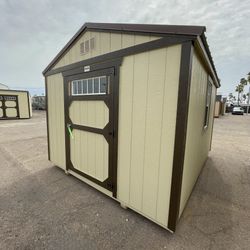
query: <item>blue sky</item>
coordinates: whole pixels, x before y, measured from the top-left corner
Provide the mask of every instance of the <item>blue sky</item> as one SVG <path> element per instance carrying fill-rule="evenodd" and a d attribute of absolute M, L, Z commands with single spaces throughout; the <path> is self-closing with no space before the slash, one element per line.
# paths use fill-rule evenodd
<path fill-rule="evenodd" d="M 245 76 L 250 70 L 250 0 L 244 0 L 239 1 L 233 0 L 208 1 L 204 0 L 156 0 L 152 1 L 144 0 L 128 0 L 124 1 L 114 0 L 105 1 L 101 0 L 86 1 L 82 0 L 45 0 L 41 1 L 31 0 L 0 0 L 0 29 L 1 33 L 0 46 L 0 82 L 8 85 L 12 88 L 30 89 L 34 93 L 40 94 L 44 93 L 44 80 L 41 73 L 58 52 L 83 24 L 85 22 L 115 22 L 196 25 L 203 25 L 207 27 L 206 35 L 222 86 L 217 92 L 225 94 L 233 92 L 240 78 Z"/>

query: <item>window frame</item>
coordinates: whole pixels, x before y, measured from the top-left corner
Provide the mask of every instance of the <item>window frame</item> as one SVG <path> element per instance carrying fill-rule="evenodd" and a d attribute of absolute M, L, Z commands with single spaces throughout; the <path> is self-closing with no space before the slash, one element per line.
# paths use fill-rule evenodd
<path fill-rule="evenodd" d="M 205 104 L 205 110 L 203 126 L 204 130 L 208 128 L 209 124 L 210 116 L 211 105 L 212 95 L 213 86 L 209 79 L 207 81 L 206 95 Z"/>
<path fill-rule="evenodd" d="M 109 86 L 110 80 L 109 76 L 105 75 L 100 75 L 102 76 L 97 76 L 80 79 L 72 80 L 70 83 L 71 92 L 71 96 L 80 96 L 99 95 L 104 95 L 108 94 L 109 90 Z M 105 79 L 105 92 L 102 92 L 101 89 L 101 79 Z M 98 79 L 98 92 L 95 92 L 95 80 Z M 86 93 L 83 93 L 84 87 L 84 81 L 86 85 Z M 81 93 L 79 93 L 79 90 L 78 85 L 80 81 L 81 89 Z M 91 86 L 91 92 L 89 92 L 89 82 Z"/>

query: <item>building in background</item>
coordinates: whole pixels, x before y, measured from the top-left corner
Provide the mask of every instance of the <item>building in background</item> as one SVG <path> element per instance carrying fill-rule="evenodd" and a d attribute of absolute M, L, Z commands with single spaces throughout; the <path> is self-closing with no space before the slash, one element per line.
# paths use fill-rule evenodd
<path fill-rule="evenodd" d="M 222 97 L 222 95 L 216 95 L 216 99 L 214 112 L 214 116 L 215 118 L 219 118 L 220 115 L 224 115 L 226 113 L 227 99 L 226 97 Z"/>
<path fill-rule="evenodd" d="M 0 88 L 0 120 L 17 119 L 28 119 L 32 117 L 31 99 L 28 91 L 20 90 L 12 90 L 8 88 L 9 87 L 1 83 Z"/>

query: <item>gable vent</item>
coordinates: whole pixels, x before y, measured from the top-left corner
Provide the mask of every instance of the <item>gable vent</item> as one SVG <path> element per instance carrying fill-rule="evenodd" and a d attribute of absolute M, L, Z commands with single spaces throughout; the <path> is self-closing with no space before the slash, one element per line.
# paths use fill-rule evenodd
<path fill-rule="evenodd" d="M 95 38 L 91 38 L 91 39 L 85 41 L 80 44 L 80 53 L 82 54 L 86 54 L 88 53 L 95 48 Z"/>

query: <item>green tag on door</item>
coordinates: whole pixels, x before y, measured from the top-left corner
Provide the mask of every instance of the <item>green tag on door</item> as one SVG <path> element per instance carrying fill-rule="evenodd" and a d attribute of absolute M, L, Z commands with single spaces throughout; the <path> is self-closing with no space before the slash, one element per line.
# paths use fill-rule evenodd
<path fill-rule="evenodd" d="M 69 124 L 68 126 L 67 124 L 67 128 L 71 138 L 74 139 L 72 131 Z"/>

